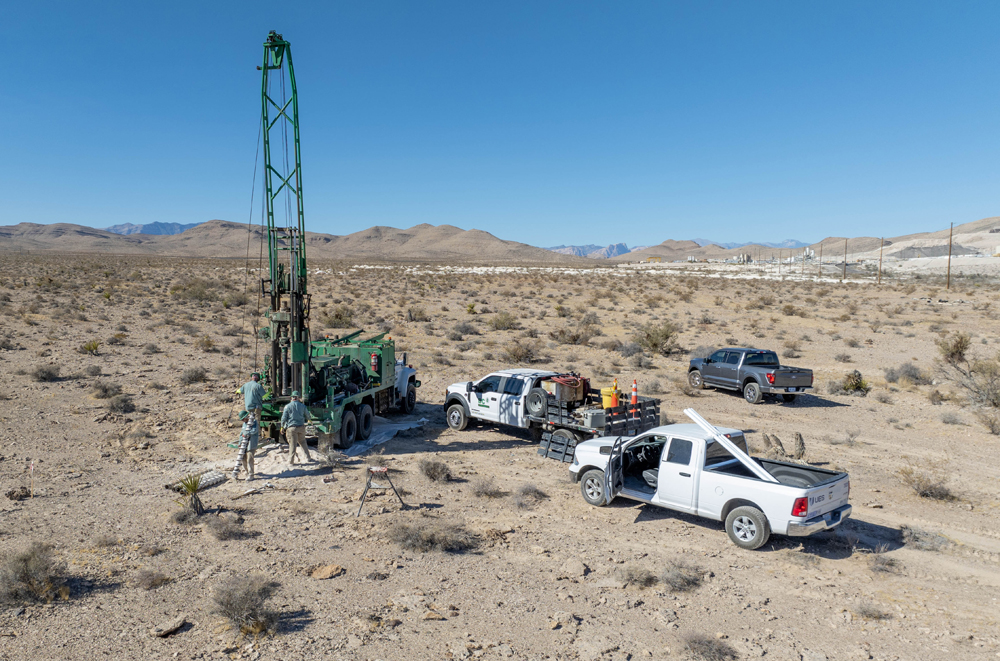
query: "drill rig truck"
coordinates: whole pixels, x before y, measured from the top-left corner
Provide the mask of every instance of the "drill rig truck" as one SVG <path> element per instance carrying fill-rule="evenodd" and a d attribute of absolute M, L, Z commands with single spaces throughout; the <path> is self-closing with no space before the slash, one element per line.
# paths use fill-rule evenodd
<path fill-rule="evenodd" d="M 367 439 L 372 432 L 373 418 L 395 408 L 410 414 L 416 405 L 416 390 L 420 385 L 414 369 L 406 364 L 405 355 L 397 360 L 393 340 L 384 333 L 363 339 L 361 330 L 342 337 L 310 338 L 310 295 L 308 291 L 297 94 L 290 44 L 272 30 L 264 43 L 262 94 L 262 128 L 264 163 L 263 185 L 268 247 L 268 277 L 261 279 L 261 295 L 270 303 L 266 313 L 269 324 L 259 329 L 259 336 L 271 346 L 264 360 L 263 384 L 266 392 L 261 417 L 262 436 L 278 438 L 280 415 L 296 390 L 309 411 L 306 436 L 316 435 L 321 455 L 333 447 L 348 448 L 357 440 Z M 287 219 L 280 228 L 275 217 L 276 207 Z M 272 143 L 277 149 L 272 159 Z"/>

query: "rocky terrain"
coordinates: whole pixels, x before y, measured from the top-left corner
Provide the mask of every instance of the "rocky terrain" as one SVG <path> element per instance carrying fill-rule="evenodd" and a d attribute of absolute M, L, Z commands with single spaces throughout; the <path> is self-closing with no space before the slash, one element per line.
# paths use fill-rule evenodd
<path fill-rule="evenodd" d="M 225 482 L 200 492 L 206 514 L 179 518 L 179 495 L 163 487 L 191 473 L 233 466 L 237 388 L 259 358 L 256 275 L 236 260 L 0 254 L 0 354 L 6 386 L 0 395 L 0 525 L 1 583 L 9 602 L 0 606 L 0 659 L 736 659 L 995 659 L 1000 653 L 998 628 L 1000 468 L 994 460 L 998 439 L 986 426 L 991 409 L 974 409 L 941 350 L 966 333 L 965 357 L 986 368 L 1000 350 L 994 281 L 957 277 L 948 293 L 936 279 L 895 276 L 882 284 L 730 279 L 720 272 L 527 266 L 476 267 L 313 262 L 313 330 L 339 334 L 358 328 L 391 334 L 423 380 L 412 428 L 365 454 L 289 468 L 275 446 L 259 450 L 260 482 Z M 664 418 L 677 422 L 689 406 L 717 424 L 745 429 L 755 454 L 764 452 L 763 434 L 806 439 L 805 462 L 851 473 L 854 516 L 836 531 L 805 540 L 775 537 L 760 551 L 746 552 L 729 543 L 721 524 L 622 501 L 601 509 L 585 505 L 564 464 L 540 457 L 528 436 L 484 426 L 456 433 L 446 428 L 441 409 L 445 386 L 512 365 L 579 370 L 601 385 L 637 379 L 641 393 L 662 397 Z M 691 390 L 683 382 L 689 353 L 729 344 L 777 349 L 787 363 L 815 369 L 817 389 L 791 406 L 771 401 L 752 407 L 733 393 Z M 242 633 L 215 601 L 233 593 L 232 578 L 257 587 L 273 617 L 264 631 Z M 9 595 L 14 556 L 45 557 L 33 543 L 49 545 L 51 589 L 49 603 Z M 380 489 L 355 518 L 368 464 L 387 465 L 408 507 Z M 866 397 L 843 392 L 844 375 L 857 369 L 867 382 Z M 666 341 L 649 344 L 643 330 L 658 330 Z M 267 482 L 261 493 L 234 498 Z"/>

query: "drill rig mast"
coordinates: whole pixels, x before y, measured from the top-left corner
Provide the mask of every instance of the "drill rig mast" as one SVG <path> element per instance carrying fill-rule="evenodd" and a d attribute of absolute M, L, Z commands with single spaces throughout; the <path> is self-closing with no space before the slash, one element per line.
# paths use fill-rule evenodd
<path fill-rule="evenodd" d="M 307 289 L 307 279 L 300 140 L 297 92 L 290 43 L 272 30 L 264 43 L 262 87 L 262 126 L 264 165 L 264 204 L 267 226 L 269 277 L 262 280 L 262 294 L 270 299 L 267 314 L 269 321 L 270 354 L 265 360 L 265 387 L 270 389 L 273 403 L 286 403 L 293 389 L 300 391 L 304 400 L 308 402 L 310 341 L 309 328 L 310 299 Z M 284 219 L 280 227 L 276 218 L 276 205 Z M 278 147 L 278 160 L 272 158 L 272 144 Z M 290 151 L 294 154 L 293 163 L 288 158 Z M 289 149 L 291 139 L 294 143 L 294 150 Z"/>

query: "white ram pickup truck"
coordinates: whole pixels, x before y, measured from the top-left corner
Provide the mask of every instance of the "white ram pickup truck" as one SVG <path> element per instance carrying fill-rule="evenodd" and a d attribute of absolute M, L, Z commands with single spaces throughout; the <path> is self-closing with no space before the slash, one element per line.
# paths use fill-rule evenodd
<path fill-rule="evenodd" d="M 852 509 L 849 500 L 850 487 L 848 474 L 802 465 L 749 456 L 745 437 L 740 430 L 714 427 L 690 408 L 683 412 L 697 424 L 662 425 L 636 437 L 598 438 L 578 444 L 570 471 L 571 477 L 581 484 L 582 497 L 593 506 L 605 506 L 618 496 L 723 522 L 732 543 L 745 549 L 756 549 L 765 544 L 772 532 L 792 536 L 805 536 L 835 527 L 850 516 Z"/>

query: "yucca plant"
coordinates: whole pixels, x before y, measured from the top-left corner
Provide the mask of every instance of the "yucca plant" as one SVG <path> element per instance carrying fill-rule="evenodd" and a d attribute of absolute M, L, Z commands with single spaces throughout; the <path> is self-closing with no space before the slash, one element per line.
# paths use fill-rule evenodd
<path fill-rule="evenodd" d="M 183 507 L 187 507 L 197 515 L 199 516 L 204 513 L 204 507 L 198 495 L 201 479 L 201 475 L 188 475 L 180 481 L 181 488 L 184 498 L 180 499 L 176 502 Z"/>

